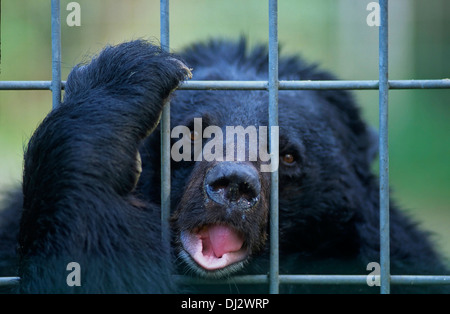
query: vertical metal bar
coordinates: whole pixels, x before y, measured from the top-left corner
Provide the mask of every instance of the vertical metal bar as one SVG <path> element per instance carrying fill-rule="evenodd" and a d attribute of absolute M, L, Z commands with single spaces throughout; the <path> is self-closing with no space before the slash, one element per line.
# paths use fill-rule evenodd
<path fill-rule="evenodd" d="M 381 293 L 386 294 L 390 293 L 390 261 L 389 212 L 389 165 L 388 130 L 388 94 L 389 90 L 388 73 L 388 0 L 380 0 L 380 15 L 379 42 L 379 124 L 380 132 L 379 136 L 380 158 L 380 250 L 380 260 L 381 272 L 380 277 L 381 289 Z"/>
<path fill-rule="evenodd" d="M 164 106 L 161 118 L 161 209 L 162 241 L 165 245 L 170 245 L 170 240 L 169 226 L 170 206 L 171 180 L 170 165 L 170 104 L 168 101 Z M 170 42 L 169 37 L 169 0 L 160 0 L 160 26 L 161 46 L 164 51 L 169 51 Z"/>
<path fill-rule="evenodd" d="M 61 30 L 60 7 L 60 0 L 51 0 L 51 29 L 52 51 L 52 81 L 51 85 L 52 97 L 52 105 L 53 109 L 59 106 L 61 102 Z"/>
<path fill-rule="evenodd" d="M 278 126 L 278 40 L 278 9 L 277 0 L 269 0 L 269 128 L 271 131 L 274 126 Z M 269 277 L 270 289 L 270 293 L 274 294 L 279 293 L 279 217 L 278 202 L 279 198 L 278 191 L 278 167 L 277 165 L 271 173 L 270 224 L 270 273 Z M 270 136 L 269 141 L 271 152 L 271 163 L 278 162 L 279 138 L 274 136 Z"/>

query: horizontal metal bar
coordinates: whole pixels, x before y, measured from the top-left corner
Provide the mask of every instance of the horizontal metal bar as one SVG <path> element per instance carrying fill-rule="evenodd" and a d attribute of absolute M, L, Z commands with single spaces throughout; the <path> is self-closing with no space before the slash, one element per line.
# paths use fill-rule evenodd
<path fill-rule="evenodd" d="M 367 275 L 279 275 L 279 280 L 280 284 L 358 284 L 367 285 Z M 180 275 L 174 275 L 173 278 L 177 283 L 190 284 L 269 284 L 269 279 L 268 275 L 247 275 L 231 277 L 226 279 L 219 280 L 213 279 L 205 279 Z M 406 285 L 410 284 L 419 285 L 431 285 L 450 284 L 450 276 L 414 275 L 391 275 L 391 284 Z"/>
<path fill-rule="evenodd" d="M 235 276 L 227 278 L 221 279 L 207 279 L 195 277 L 186 276 L 182 275 L 172 275 L 174 282 L 180 284 L 231 284 L 229 283 L 237 284 L 269 284 L 269 279 L 268 275 L 249 275 Z"/>
<path fill-rule="evenodd" d="M 367 275 L 280 275 L 280 283 L 287 284 L 367 284 Z"/>
<path fill-rule="evenodd" d="M 395 284 L 399 285 L 400 284 L 405 285 L 411 284 L 429 285 L 450 284 L 450 276 L 444 276 L 422 275 L 391 275 L 391 284 Z"/>
<path fill-rule="evenodd" d="M 450 79 L 446 78 L 447 79 L 433 80 L 389 80 L 388 83 L 390 89 L 445 89 L 450 88 Z"/>
<path fill-rule="evenodd" d="M 279 275 L 280 284 L 367 284 L 367 275 Z M 268 284 L 269 280 L 268 275 L 247 275 L 231 277 L 226 279 L 219 280 L 213 279 L 205 279 L 180 275 L 173 275 L 173 279 L 178 283 L 187 284 Z M 430 275 L 391 275 L 391 284 L 400 285 L 443 285 L 450 284 L 450 276 L 444 276 L 440 275 L 436 276 Z M 0 286 L 4 286 L 15 285 L 19 283 L 20 279 L 19 277 L 0 277 Z"/>
<path fill-rule="evenodd" d="M 19 283 L 20 279 L 19 277 L 0 277 L 0 286 L 6 286 L 17 285 Z"/>
<path fill-rule="evenodd" d="M 326 89 L 358 89 L 356 90 L 378 89 L 378 81 L 280 81 L 280 89 L 287 90 L 304 90 L 315 89 L 319 90 Z"/>
<path fill-rule="evenodd" d="M 285 81 L 279 80 L 279 90 L 294 90 L 323 89 L 355 89 L 359 90 L 372 89 L 378 89 L 379 85 L 378 81 L 295 81 Z M 179 89 L 258 89 L 262 90 L 268 88 L 268 82 L 264 81 L 190 81 L 182 84 Z M 389 81 L 389 89 L 441 89 L 450 88 L 450 79 L 444 79 L 440 80 L 393 80 Z"/>
<path fill-rule="evenodd" d="M 374 90 L 378 89 L 379 84 L 377 80 L 346 81 L 342 80 L 328 81 L 281 81 L 279 83 L 279 90 L 310 90 L 333 89 L 337 89 Z M 268 90 L 268 81 L 187 81 L 179 86 L 179 90 Z M 389 89 L 446 89 L 450 88 L 450 79 L 441 79 L 437 80 L 389 80 Z M 51 90 L 51 81 L 0 81 L 0 90 Z M 63 90 L 67 81 L 62 81 L 62 88 Z"/>
<path fill-rule="evenodd" d="M 0 81 L 0 90 L 51 90 L 51 81 Z"/>
<path fill-rule="evenodd" d="M 213 90 L 268 90 L 268 85 L 269 87 L 268 81 L 186 81 L 181 84 L 177 89 L 186 90 L 206 90 L 204 89 Z"/>
<path fill-rule="evenodd" d="M 364 80 L 360 81 L 356 80 L 350 81 L 339 80 L 327 81 L 287 81 L 279 80 L 279 90 L 309 90 L 332 89 L 339 89 L 374 90 L 379 88 L 379 84 L 378 80 Z M 268 81 L 186 81 L 178 88 L 182 90 L 201 90 L 205 89 L 218 90 L 226 90 L 230 89 L 237 90 L 268 90 Z M 439 80 L 393 80 L 389 81 L 389 89 L 443 89 L 450 88 L 450 79 L 443 79 Z"/>

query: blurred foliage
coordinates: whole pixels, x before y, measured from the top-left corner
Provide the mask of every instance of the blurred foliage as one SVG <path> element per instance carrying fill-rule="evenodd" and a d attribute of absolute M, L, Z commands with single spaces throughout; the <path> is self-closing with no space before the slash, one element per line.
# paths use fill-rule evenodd
<path fill-rule="evenodd" d="M 449 90 L 392 90 L 390 94 L 390 179 L 396 201 L 429 229 L 436 232 L 438 242 L 450 257 L 450 190 L 450 127 Z M 378 79 L 378 28 L 366 25 L 368 0 L 280 0 L 279 5 L 279 39 L 282 46 L 282 54 L 300 54 L 310 61 L 316 62 L 335 73 L 342 79 Z M 448 33 L 450 29 L 450 0 L 397 0 L 390 2 L 389 65 L 390 79 L 437 79 L 450 77 L 450 37 Z M 131 0 L 77 1 L 81 6 L 81 27 L 69 27 L 66 23 L 68 0 L 61 0 L 62 45 L 62 68 L 64 81 L 73 65 L 87 60 L 104 46 L 142 37 L 159 42 L 159 0 Z M 235 38 L 242 35 L 246 36 L 251 44 L 268 42 L 268 1 L 256 0 L 171 0 L 170 7 L 171 49 L 176 51 L 195 41 L 215 37 Z M 20 0 L 2 0 L 1 5 L 1 68 L 0 80 L 51 80 L 50 1 Z M 1 189 L 20 184 L 23 149 L 35 128 L 51 108 L 51 95 L 49 91 L 0 91 L 0 185 Z M 377 128 L 378 121 L 378 91 L 356 91 L 356 96 L 368 121 Z"/>

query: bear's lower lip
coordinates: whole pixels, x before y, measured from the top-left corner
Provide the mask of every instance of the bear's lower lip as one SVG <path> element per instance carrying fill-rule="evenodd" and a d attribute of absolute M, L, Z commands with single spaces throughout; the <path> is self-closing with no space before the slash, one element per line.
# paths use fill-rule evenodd
<path fill-rule="evenodd" d="M 184 249 L 199 266 L 206 270 L 211 271 L 222 269 L 233 264 L 243 261 L 248 257 L 248 251 L 244 244 L 244 238 L 242 234 L 230 227 L 225 225 L 208 225 L 196 231 L 181 231 L 180 239 Z"/>

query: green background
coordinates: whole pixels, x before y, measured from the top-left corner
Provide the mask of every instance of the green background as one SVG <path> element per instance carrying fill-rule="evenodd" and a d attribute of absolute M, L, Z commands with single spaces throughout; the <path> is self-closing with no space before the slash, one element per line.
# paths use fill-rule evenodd
<path fill-rule="evenodd" d="M 392 90 L 389 95 L 390 179 L 394 199 L 408 212 L 436 235 L 436 241 L 446 255 L 450 257 L 450 137 L 450 125 L 449 90 Z M 310 61 L 316 62 L 337 74 L 341 80 L 378 80 L 378 28 L 367 26 L 367 0 L 279 0 L 279 37 L 282 48 L 281 54 L 300 54 Z M 396 0 L 389 2 L 389 79 L 438 79 L 450 77 L 450 17 L 450 0 Z M 81 6 L 81 27 L 69 27 L 66 23 L 68 0 L 61 2 L 62 42 L 62 65 L 63 81 L 74 64 L 87 60 L 107 44 L 114 44 L 131 39 L 142 38 L 159 41 L 159 1 L 87 0 L 77 1 Z M 268 42 L 268 2 L 263 0 L 171 0 L 170 5 L 170 41 L 172 50 L 177 51 L 194 41 L 215 37 L 237 38 L 242 35 L 247 36 L 251 44 Z M 0 80 L 51 80 L 50 0 L 2 0 L 1 5 L 1 68 Z M 51 109 L 51 93 L 47 91 L 0 91 L 0 190 L 20 185 L 24 146 L 39 123 Z M 378 127 L 378 91 L 354 91 L 369 124 Z"/>

